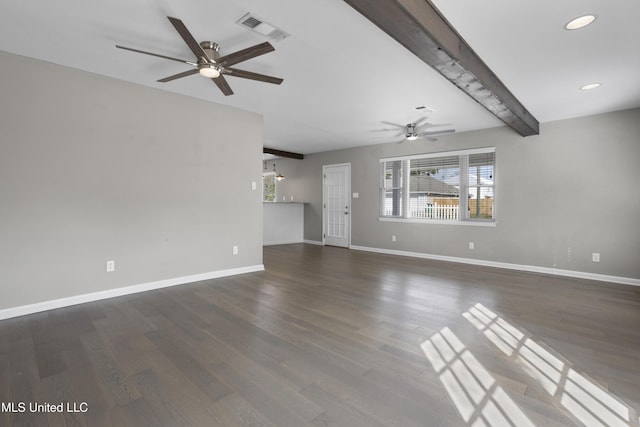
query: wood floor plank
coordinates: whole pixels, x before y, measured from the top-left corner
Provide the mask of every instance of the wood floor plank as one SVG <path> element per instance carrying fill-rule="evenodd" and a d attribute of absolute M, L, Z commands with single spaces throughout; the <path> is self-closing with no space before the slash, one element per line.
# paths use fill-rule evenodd
<path fill-rule="evenodd" d="M 358 375 L 351 375 L 347 372 L 328 370 L 324 366 L 316 367 L 305 360 L 296 359 L 285 362 L 289 368 L 310 376 L 314 378 L 313 383 L 336 399 L 344 400 L 354 407 L 356 411 L 368 414 L 381 424 L 386 425 L 420 426 L 427 425 L 439 425 L 444 421 L 438 416 L 430 413 L 426 406 L 414 404 L 393 393 L 386 384 L 376 383 Z"/>
<path fill-rule="evenodd" d="M 123 425 L 132 425 L 144 427 L 170 427 L 175 425 L 173 420 L 168 419 L 164 419 L 158 416 L 158 412 L 152 408 L 144 398 L 140 398 L 123 405 L 117 409 L 122 419 Z"/>
<path fill-rule="evenodd" d="M 230 384 L 238 395 L 267 419 L 276 426 L 287 425 L 294 425 L 302 427 L 311 425 L 308 421 L 300 415 L 296 409 L 288 406 L 284 401 L 280 401 L 281 396 L 257 382 L 243 373 L 225 364 L 213 366 L 215 374 L 223 380 L 226 384 Z"/>
<path fill-rule="evenodd" d="M 96 374 L 95 370 L 91 367 L 70 365 L 74 366 L 68 373 L 70 383 L 75 392 L 76 402 L 85 403 L 88 411 L 82 415 L 88 427 L 107 427 L 112 425 L 111 412 L 117 405 L 112 397 L 106 392 L 106 388 Z"/>
<path fill-rule="evenodd" d="M 82 396 L 77 395 L 73 389 L 68 373 L 65 372 L 60 374 L 55 375 L 44 378 L 39 384 L 37 394 L 38 398 L 37 403 L 49 403 L 55 405 L 62 405 L 63 410 L 60 412 L 50 412 L 46 413 L 47 418 L 50 426 L 71 426 L 84 427 L 88 426 L 87 422 L 81 410 L 81 405 L 84 400 Z"/>
<path fill-rule="evenodd" d="M 61 356 L 61 344 L 59 341 L 60 330 L 52 327 L 49 317 L 49 313 L 39 313 L 31 317 L 31 335 L 33 340 L 39 374 L 43 378 L 64 372 L 67 368 Z"/>
<path fill-rule="evenodd" d="M 26 408 L 30 402 L 37 402 L 37 390 L 40 380 L 40 375 L 38 371 L 38 364 L 30 331 L 28 334 L 20 339 L 15 336 L 9 355 L 9 363 L 8 367 L 9 377 L 9 402 L 15 404 L 24 403 Z M 31 413 L 26 410 L 18 414 L 17 412 L 9 413 L 9 426 L 47 426 L 48 422 L 45 414 L 41 413 Z M 31 330 L 24 328 L 25 332 Z"/>
<path fill-rule="evenodd" d="M 210 369 L 221 379 L 256 408 L 262 412 L 271 414 L 270 419 L 275 419 L 277 426 L 282 422 L 282 416 L 286 416 L 297 425 L 306 425 L 307 420 L 315 417 L 321 410 L 298 394 L 294 387 L 289 387 L 280 382 L 280 370 L 275 376 L 270 376 L 261 369 L 263 360 L 258 355 L 257 365 L 252 364 L 250 360 L 243 358 L 242 354 L 261 355 L 266 358 L 267 366 L 281 363 L 284 359 L 282 354 L 275 360 L 265 354 L 276 349 L 283 348 L 289 352 L 285 358 L 298 356 L 305 351 L 275 336 L 270 336 L 266 332 L 241 321 L 241 318 L 233 319 L 223 312 L 218 310 L 219 317 L 216 323 L 223 326 L 226 319 L 229 323 L 224 326 L 229 327 L 234 323 L 252 330 L 251 339 L 251 346 L 247 347 L 242 338 L 247 333 L 241 328 L 234 328 L 235 332 L 232 339 L 229 335 L 215 335 L 228 349 L 217 348 L 226 360 L 221 364 L 210 365 Z"/>
<path fill-rule="evenodd" d="M 100 379 L 101 383 L 105 385 L 110 394 L 118 405 L 124 405 L 142 397 L 140 393 L 118 365 L 104 343 L 96 333 L 82 335 L 81 339 L 84 349 L 91 360 L 94 367 Z"/>
<path fill-rule="evenodd" d="M 9 383 L 9 362 L 8 349 L 7 352 L 0 352 L 0 402 L 11 402 L 12 400 L 10 396 Z M 9 411 L 0 411 L 0 425 L 9 425 Z M 2 337 L 5 339 L 7 337 Z"/>
<path fill-rule="evenodd" d="M 248 311 L 251 307 L 245 307 L 233 298 L 226 299 L 221 294 L 215 297 L 218 305 L 222 304 L 228 310 L 232 310 L 258 326 L 301 348 L 314 352 L 326 352 L 327 350 L 347 358 L 351 365 L 344 367 L 351 372 L 363 373 L 374 367 L 394 372 L 402 370 L 404 375 L 418 374 L 425 366 L 426 361 L 423 356 L 418 365 L 410 365 L 390 354 L 389 357 L 379 352 L 373 357 L 374 350 L 383 345 L 381 341 L 360 340 L 355 330 L 348 328 L 341 328 L 334 323 L 330 328 L 305 319 L 305 311 L 299 312 L 297 317 L 290 315 L 290 311 L 284 312 L 261 303 L 260 314 L 255 314 Z M 353 361 L 360 361 L 360 367 L 353 368 Z"/>
<path fill-rule="evenodd" d="M 312 424 L 319 427 L 339 426 L 350 427 L 384 427 L 385 425 L 379 422 L 367 413 L 360 412 L 346 401 L 328 393 L 324 390 L 316 385 L 312 384 L 301 391 L 305 396 L 321 405 L 325 410 L 315 418 L 311 420 Z"/>
<path fill-rule="evenodd" d="M 181 399 L 173 398 L 174 392 L 169 393 L 163 389 L 166 388 L 151 369 L 147 369 L 134 375 L 132 379 L 142 393 L 147 404 L 153 408 L 153 410 L 159 419 L 165 420 L 173 426 L 178 427 L 184 427 L 191 426 L 200 421 L 198 414 L 190 414 L 191 408 L 181 404 Z"/>
<path fill-rule="evenodd" d="M 254 383 L 256 387 L 264 390 L 280 403 L 306 420 L 310 420 L 322 412 L 322 408 L 311 401 L 304 399 L 299 393 L 299 389 L 296 381 L 292 379 L 291 374 L 278 363 L 260 357 L 261 353 L 245 353 L 237 350 L 232 346 L 215 339 L 200 342 L 192 340 L 188 335 L 180 333 L 178 329 L 169 325 L 163 325 L 163 330 L 174 344 L 190 354 L 212 373 L 218 372 L 221 366 L 228 366 L 238 372 L 242 372 L 244 376 Z M 237 392 L 235 380 L 227 383 Z M 222 379 L 227 375 L 217 375 Z"/>
<path fill-rule="evenodd" d="M 10 331 L 11 325 L 15 319 L 9 319 L 3 322 L 0 322 L 0 354 L 8 354 L 11 342 L 10 339 Z"/>
<path fill-rule="evenodd" d="M 215 402 L 199 390 L 197 386 L 188 379 L 182 376 L 166 357 L 159 353 L 146 353 L 139 356 L 144 359 L 150 368 L 133 376 L 132 380 L 150 405 L 154 407 L 156 411 L 163 414 L 163 418 L 177 425 L 199 426 L 204 425 L 217 425 L 211 421 L 217 420 L 218 416 L 213 409 Z"/>
<path fill-rule="evenodd" d="M 325 345 L 317 340 L 308 339 L 310 333 L 306 330 L 295 326 L 285 321 L 280 321 L 274 313 L 269 313 L 272 315 L 263 316 L 257 315 L 241 309 L 237 306 L 225 299 L 224 295 L 216 299 L 218 308 L 219 306 L 228 313 L 244 320 L 276 338 L 296 349 L 300 349 L 314 354 L 349 371 L 361 373 L 366 371 L 369 367 L 346 356 L 344 351 L 340 351 L 338 344 L 334 341 L 329 345 Z M 207 294 L 202 297 L 208 299 Z"/>
<path fill-rule="evenodd" d="M 640 288 L 571 278 L 301 244 L 265 247 L 264 256 L 265 271 L 206 281 L 111 299 L 0 321 L 0 400 L 16 402 L 51 400 L 85 401 L 90 411 L 82 414 L 0 413 L 0 425 L 181 426 L 444 426 L 497 425 L 500 417 L 521 415 L 534 425 L 563 426 L 594 424 L 580 421 L 584 416 L 562 402 L 571 387 L 570 367 L 594 388 L 575 402 L 587 412 L 600 407 L 604 417 L 616 417 L 616 407 L 628 415 L 625 426 L 639 427 L 640 385 Z M 521 357 L 524 339 L 506 336 L 503 327 L 480 328 L 463 315 L 479 304 L 494 314 L 490 322 L 505 322 L 539 350 L 529 356 L 543 365 L 544 353 L 553 356 L 564 368 L 552 377 L 557 391 L 550 392 Z M 519 343 L 508 355 L 495 338 Z"/>
<path fill-rule="evenodd" d="M 215 423 L 207 424 L 213 426 L 228 427 L 279 427 L 280 425 L 273 422 L 258 411 L 242 397 L 234 393 L 214 403 L 211 409 L 217 414 L 218 418 Z"/>
<path fill-rule="evenodd" d="M 165 355 L 175 367 L 181 371 L 184 376 L 190 380 L 205 394 L 213 401 L 215 401 L 231 393 L 231 389 L 219 380 L 207 369 L 200 364 L 195 358 L 191 356 L 166 335 L 160 331 L 154 331 L 146 334 L 150 341 L 154 343 L 157 349 Z"/>

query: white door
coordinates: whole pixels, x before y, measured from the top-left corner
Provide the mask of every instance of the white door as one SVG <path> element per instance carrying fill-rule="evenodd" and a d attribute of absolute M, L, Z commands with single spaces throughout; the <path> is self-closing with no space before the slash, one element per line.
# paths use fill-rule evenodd
<path fill-rule="evenodd" d="M 350 171 L 350 164 L 340 164 L 323 166 L 323 229 L 324 243 L 327 245 L 346 247 L 350 247 L 350 226 L 351 222 L 350 187 L 351 176 Z"/>

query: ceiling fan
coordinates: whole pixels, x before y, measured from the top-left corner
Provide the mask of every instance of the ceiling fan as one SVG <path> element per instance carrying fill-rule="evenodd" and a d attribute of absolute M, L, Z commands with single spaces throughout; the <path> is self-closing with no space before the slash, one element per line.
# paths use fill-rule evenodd
<path fill-rule="evenodd" d="M 456 132 L 454 128 L 450 128 L 427 131 L 423 130 L 424 128 L 446 126 L 449 124 L 435 124 L 427 122 L 426 123 L 427 117 L 424 117 L 415 122 L 404 125 L 383 121 L 382 123 L 393 126 L 396 129 L 383 129 L 386 130 L 394 130 L 401 129 L 401 131 L 395 137 L 405 136 L 399 143 L 416 140 L 420 138 L 425 138 L 431 141 L 436 141 L 435 136 L 440 135 L 447 134 Z M 421 132 L 421 128 L 423 128 Z"/>
<path fill-rule="evenodd" d="M 199 73 L 204 77 L 209 78 L 215 83 L 226 97 L 234 93 L 224 77 L 225 75 L 281 85 L 283 79 L 238 69 L 231 67 L 236 64 L 270 52 L 276 49 L 268 42 L 261 43 L 223 56 L 219 55 L 219 46 L 216 42 L 206 41 L 198 43 L 180 19 L 167 17 L 179 34 L 196 57 L 195 61 L 189 61 L 118 45 L 115 47 L 122 49 L 188 64 L 196 68 L 157 80 L 159 82 L 167 82 Z"/>

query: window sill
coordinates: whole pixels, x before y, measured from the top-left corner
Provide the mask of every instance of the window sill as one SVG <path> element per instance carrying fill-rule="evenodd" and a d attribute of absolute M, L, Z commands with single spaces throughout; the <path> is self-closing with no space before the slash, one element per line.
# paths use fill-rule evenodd
<path fill-rule="evenodd" d="M 494 221 L 483 220 L 477 221 L 467 220 L 463 221 L 457 220 L 436 220 L 413 218 L 385 217 L 379 217 L 379 221 L 384 222 L 397 222 L 408 223 L 429 224 L 448 225 L 469 226 L 490 227 L 494 227 L 498 224 Z"/>

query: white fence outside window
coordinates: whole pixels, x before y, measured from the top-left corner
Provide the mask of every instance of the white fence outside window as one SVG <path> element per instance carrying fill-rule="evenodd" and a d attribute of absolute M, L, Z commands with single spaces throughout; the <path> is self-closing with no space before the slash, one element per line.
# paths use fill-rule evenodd
<path fill-rule="evenodd" d="M 459 220 L 459 206 L 455 205 L 442 205 L 434 204 L 433 206 L 429 206 L 418 209 L 413 208 L 409 209 L 409 218 L 428 219 Z M 392 216 L 392 211 L 390 208 L 385 210 L 385 216 Z"/>

